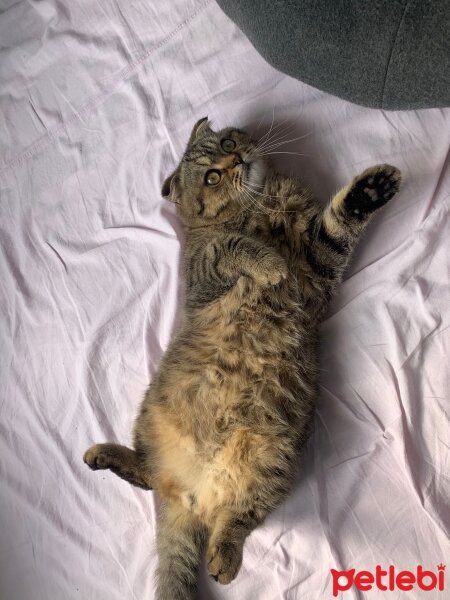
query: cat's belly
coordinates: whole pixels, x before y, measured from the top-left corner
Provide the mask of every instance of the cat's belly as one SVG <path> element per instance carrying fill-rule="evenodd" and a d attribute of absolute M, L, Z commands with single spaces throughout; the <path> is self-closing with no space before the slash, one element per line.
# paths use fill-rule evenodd
<path fill-rule="evenodd" d="M 275 453 L 274 439 L 270 445 L 270 437 L 241 428 L 236 430 L 224 446 L 219 450 L 210 462 L 204 463 L 199 478 L 190 481 L 191 487 L 181 497 L 182 503 L 198 515 L 208 525 L 213 522 L 218 511 L 225 506 L 245 506 L 250 496 L 255 494 L 260 483 L 260 467 L 264 464 L 263 453 Z M 276 456 L 266 456 L 265 460 L 272 462 Z"/>
<path fill-rule="evenodd" d="M 225 506 L 245 506 L 251 496 L 257 494 L 259 486 L 263 486 L 268 473 L 276 469 L 281 456 L 290 456 L 293 465 L 298 436 L 303 425 L 298 420 L 298 404 L 303 398 L 310 402 L 297 384 L 299 376 L 294 365 L 289 361 L 275 365 L 266 360 L 261 360 L 251 373 L 246 368 L 249 356 L 231 364 L 231 354 L 224 353 L 228 357 L 226 370 L 212 364 L 197 371 L 185 369 L 177 381 L 172 381 L 170 402 L 154 403 L 151 407 L 151 441 L 154 463 L 153 486 L 162 496 L 178 501 L 197 514 L 208 525 L 213 522 L 217 511 Z"/>
<path fill-rule="evenodd" d="M 161 367 L 167 374 L 152 392 L 154 400 L 150 399 L 150 442 L 155 460 L 154 487 L 164 496 L 181 502 L 195 512 L 208 524 L 219 507 L 244 504 L 251 493 L 256 493 L 270 469 L 276 469 L 281 456 L 294 455 L 299 433 L 307 420 L 308 408 L 312 403 L 315 359 L 303 361 L 300 372 L 297 353 L 300 338 L 306 350 L 309 343 L 307 331 L 300 332 L 295 307 L 284 301 L 283 307 L 276 311 L 272 305 L 255 302 L 252 306 L 243 304 L 241 296 L 239 307 L 230 317 L 219 303 L 206 308 L 182 333 L 182 338 L 190 343 L 178 344 Z M 311 364 L 311 375 L 305 372 Z"/>
<path fill-rule="evenodd" d="M 182 435 L 178 426 L 174 424 L 173 414 L 163 409 L 158 408 L 153 415 L 157 426 L 154 429 L 157 458 L 153 482 L 155 490 L 168 499 L 179 502 L 197 514 L 208 527 L 214 522 L 217 512 L 225 506 L 245 506 L 250 496 L 256 494 L 259 485 L 263 485 L 263 469 L 278 462 L 280 453 L 289 450 L 295 453 L 294 440 L 284 438 L 280 443 L 280 438 L 262 427 L 254 428 L 238 426 L 224 439 L 218 440 L 214 434 L 200 444 L 193 435 Z"/>

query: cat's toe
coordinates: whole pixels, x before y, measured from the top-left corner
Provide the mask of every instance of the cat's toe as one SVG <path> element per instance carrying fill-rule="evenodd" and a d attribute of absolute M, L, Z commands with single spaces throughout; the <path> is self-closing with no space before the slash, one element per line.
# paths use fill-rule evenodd
<path fill-rule="evenodd" d="M 261 285 L 270 285 L 275 286 L 288 277 L 288 270 L 286 261 L 280 256 L 276 254 L 266 257 L 264 261 L 260 266 L 254 276 L 256 282 Z"/>
<path fill-rule="evenodd" d="M 235 578 L 239 570 L 242 560 L 242 546 L 229 542 L 221 542 L 216 544 L 210 545 L 207 552 L 208 570 L 211 576 L 217 581 L 222 584 L 228 584 Z"/>
<path fill-rule="evenodd" d="M 277 285 L 287 277 L 287 268 L 286 271 L 283 267 L 279 269 L 275 269 L 272 271 L 268 271 L 266 275 L 266 283 L 269 285 L 273 286 Z"/>
<path fill-rule="evenodd" d="M 107 462 L 107 458 L 102 451 L 99 445 L 94 445 L 88 449 L 85 453 L 83 457 L 83 461 L 93 470 L 105 469 L 108 468 Z"/>
<path fill-rule="evenodd" d="M 387 201 L 394 196 L 399 189 L 401 180 L 401 172 L 396 168 L 389 165 L 381 165 L 381 166 L 373 168 L 372 173 L 367 176 L 362 178 L 361 183 L 363 193 L 369 197 L 371 202 L 379 203 L 383 201 Z"/>

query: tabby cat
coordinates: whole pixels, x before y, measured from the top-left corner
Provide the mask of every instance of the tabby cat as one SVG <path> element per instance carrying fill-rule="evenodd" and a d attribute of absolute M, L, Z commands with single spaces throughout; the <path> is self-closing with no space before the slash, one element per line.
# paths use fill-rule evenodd
<path fill-rule="evenodd" d="M 277 174 L 266 159 L 271 137 L 256 143 L 245 132 L 231 127 L 214 133 L 206 117 L 196 123 L 179 167 L 163 184 L 162 196 L 172 201 L 185 228 L 186 303 L 184 317 L 147 392 L 135 424 L 133 450 L 111 443 L 94 445 L 84 454 L 84 461 L 93 469 L 109 469 L 124 479 L 144 489 L 154 489 L 162 500 L 161 519 L 157 533 L 158 562 L 157 600 L 184 600 L 196 598 L 198 565 L 205 545 L 209 574 L 224 585 L 235 578 L 240 567 L 245 539 L 287 495 L 295 478 L 297 453 L 310 431 L 317 388 L 317 328 L 359 238 L 373 213 L 389 201 L 399 189 L 400 171 L 386 164 L 367 169 L 322 207 L 294 179 Z"/>

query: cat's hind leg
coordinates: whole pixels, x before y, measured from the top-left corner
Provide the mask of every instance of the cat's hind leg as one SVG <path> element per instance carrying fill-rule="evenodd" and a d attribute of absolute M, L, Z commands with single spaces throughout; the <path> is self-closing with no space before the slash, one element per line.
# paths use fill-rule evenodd
<path fill-rule="evenodd" d="M 87 450 L 84 455 L 83 460 L 92 470 L 105 469 L 109 469 L 121 478 L 138 487 L 148 490 L 152 489 L 150 473 L 143 460 L 139 457 L 138 453 L 124 446 L 110 443 L 95 444 Z"/>
<path fill-rule="evenodd" d="M 240 512 L 228 508 L 224 508 L 219 512 L 208 543 L 207 554 L 208 571 L 215 580 L 222 584 L 228 584 L 235 578 L 240 568 L 242 562 L 243 548 L 245 540 L 249 533 L 259 525 L 263 519 L 262 517 L 258 518 L 255 511 Z"/>
<path fill-rule="evenodd" d="M 156 574 L 157 588 L 155 600 L 196 600 L 198 596 L 197 585 L 199 564 L 206 536 L 206 529 L 197 516 L 177 502 L 166 501 L 162 504 L 160 518 L 157 529 L 157 542 L 158 564 Z"/>

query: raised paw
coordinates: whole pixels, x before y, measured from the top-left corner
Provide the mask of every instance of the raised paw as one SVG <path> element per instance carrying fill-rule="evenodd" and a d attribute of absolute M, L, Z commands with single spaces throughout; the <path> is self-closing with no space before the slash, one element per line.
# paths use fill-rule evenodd
<path fill-rule="evenodd" d="M 353 181 L 349 191 L 345 198 L 345 207 L 352 217 L 359 219 L 363 219 L 376 210 L 385 204 L 396 194 L 399 189 L 401 180 L 401 172 L 396 168 L 388 164 L 384 164 L 369 168 L 365 171 Z"/>
<path fill-rule="evenodd" d="M 224 541 L 216 543 L 210 543 L 207 552 L 208 570 L 211 576 L 217 581 L 222 584 L 229 584 L 236 576 L 242 563 L 242 544 Z"/>
<path fill-rule="evenodd" d="M 259 262 L 254 271 L 253 278 L 259 285 L 276 285 L 286 278 L 288 274 L 287 266 L 285 261 L 281 256 L 274 252 L 273 254 L 267 254 L 261 262 Z"/>

